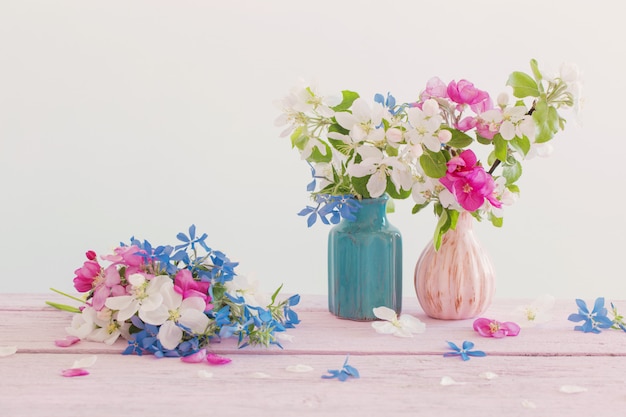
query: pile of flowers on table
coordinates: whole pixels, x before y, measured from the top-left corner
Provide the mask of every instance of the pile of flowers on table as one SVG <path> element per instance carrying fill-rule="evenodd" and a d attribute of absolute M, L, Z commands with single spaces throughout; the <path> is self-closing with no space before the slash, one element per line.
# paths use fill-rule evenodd
<path fill-rule="evenodd" d="M 478 219 L 487 219 L 498 227 L 502 225 L 503 206 L 512 204 L 519 193 L 517 182 L 522 174 L 522 162 L 526 159 L 549 154 L 551 147 L 549 141 L 565 127 L 565 118 L 560 114 L 560 110 L 579 109 L 581 87 L 578 69 L 573 65 L 564 63 L 559 74 L 553 75 L 540 71 L 536 60 L 530 60 L 531 74 L 514 70 L 506 82 L 512 93 L 502 92 L 495 101 L 490 94 L 464 79 L 445 82 L 437 77 L 431 78 L 415 100 L 401 103 L 391 95 L 376 94 L 373 100 L 368 100 L 349 90 L 342 91 L 341 96 L 321 96 L 314 86 L 306 85 L 296 88 L 278 104 L 283 113 L 275 121 L 278 126 L 287 126 L 280 136 L 289 136 L 292 146 L 309 165 L 314 180 L 307 187 L 313 202 L 298 214 L 307 217 L 309 227 L 319 219 L 326 224 L 336 224 L 342 217 L 350 221 L 360 206 L 359 200 L 388 194 L 392 199 L 405 199 L 411 196 L 415 203 L 412 213 L 416 213 L 432 203 L 438 220 L 433 239 L 437 249 L 446 230 L 454 229 L 460 212 L 468 212 Z"/>
<path fill-rule="evenodd" d="M 261 304 L 249 290 L 247 279 L 236 274 L 234 270 L 238 263 L 231 261 L 223 252 L 211 249 L 206 242 L 207 234 L 196 235 L 195 225 L 189 228 L 189 234 L 181 233 L 177 235 L 180 245 L 153 246 L 148 241 L 131 238 L 129 245 L 122 243 L 112 253 L 99 257 L 109 265 L 102 265 L 95 252 L 88 251 L 83 265 L 75 271 L 74 285 L 77 291 L 84 294 L 83 299 L 60 293 L 83 303 L 80 307 L 48 302 L 51 306 L 76 313 L 68 329 L 70 343 L 82 339 L 112 344 L 121 336 L 129 341 L 124 354 L 153 354 L 160 357 L 186 357 L 204 350 L 210 343 L 232 337 L 237 338 L 239 347 L 251 345 L 276 345 L 282 348 L 280 341 L 283 332 L 299 323 L 298 314 L 291 308 L 299 303 L 299 295 L 294 295 L 282 300 L 277 299 L 282 286 L 272 294 L 267 303 Z"/>

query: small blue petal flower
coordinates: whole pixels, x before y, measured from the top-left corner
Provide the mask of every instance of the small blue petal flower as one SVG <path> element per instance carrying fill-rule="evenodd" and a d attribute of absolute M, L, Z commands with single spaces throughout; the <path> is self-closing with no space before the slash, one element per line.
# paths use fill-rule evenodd
<path fill-rule="evenodd" d="M 347 355 L 341 370 L 328 370 L 328 375 L 322 375 L 322 379 L 331 379 L 336 378 L 340 381 L 343 382 L 350 377 L 356 378 L 360 378 L 360 374 L 356 368 L 350 365 L 348 365 L 349 355 Z"/>
<path fill-rule="evenodd" d="M 469 360 L 471 356 L 478 357 L 482 357 L 486 356 L 486 352 L 476 350 L 472 350 L 474 346 L 474 343 L 469 341 L 464 341 L 460 349 L 455 343 L 447 341 L 450 348 L 453 352 L 448 352 L 443 355 L 444 357 L 459 356 L 465 361 Z"/>
<path fill-rule="evenodd" d="M 601 329 L 606 329 L 612 327 L 614 323 L 608 316 L 608 311 L 604 306 L 605 301 L 603 297 L 599 297 L 595 300 L 593 309 L 590 313 L 585 301 L 576 298 L 576 303 L 578 307 L 578 313 L 574 313 L 569 316 L 567 320 L 574 322 L 585 322 L 581 325 L 575 326 L 574 330 L 586 333 L 593 333 L 597 334 L 601 332 Z"/>

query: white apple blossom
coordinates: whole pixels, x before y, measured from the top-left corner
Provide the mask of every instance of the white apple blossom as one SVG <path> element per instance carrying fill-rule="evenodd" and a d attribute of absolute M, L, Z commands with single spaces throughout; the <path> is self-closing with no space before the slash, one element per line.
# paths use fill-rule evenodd
<path fill-rule="evenodd" d="M 439 136 L 439 132 L 443 119 L 439 114 L 437 102 L 433 99 L 428 99 L 424 104 L 422 109 L 415 107 L 407 109 L 407 115 L 410 126 L 406 132 L 407 141 L 413 145 L 424 144 L 431 152 L 438 152 L 441 148 L 441 142 Z"/>
<path fill-rule="evenodd" d="M 350 131 L 349 136 L 352 142 L 360 143 L 367 141 L 375 144 L 385 140 L 385 130 L 381 125 L 383 116 L 386 112 L 385 108 L 379 103 L 373 103 L 371 107 L 369 103 L 363 98 L 358 98 L 353 103 L 352 108 L 352 112 L 339 112 L 335 113 L 335 118 L 341 127 Z M 335 132 L 329 132 L 328 137 L 342 140 L 347 143 L 351 143 L 343 135 Z"/>
<path fill-rule="evenodd" d="M 413 337 L 413 334 L 423 333 L 425 331 L 426 325 L 418 319 L 408 314 L 402 314 L 399 318 L 395 311 L 385 306 L 378 307 L 373 308 L 374 315 L 383 321 L 375 321 L 371 323 L 372 327 L 379 333 L 384 334 L 391 334 L 398 337 Z"/>
<path fill-rule="evenodd" d="M 267 294 L 263 293 L 260 289 L 260 282 L 256 279 L 252 277 L 248 277 L 241 275 L 236 275 L 232 280 L 225 283 L 226 289 L 230 295 L 243 297 L 246 304 L 255 307 L 266 307 L 271 301 Z"/>
<path fill-rule="evenodd" d="M 106 300 L 105 304 L 109 309 L 118 311 L 117 320 L 121 322 L 125 321 L 138 312 L 141 314 L 155 309 L 161 305 L 163 301 L 163 297 L 160 292 L 161 286 L 171 281 L 170 276 L 156 276 L 149 280 L 145 278 L 142 274 L 136 273 L 131 275 L 127 278 L 130 284 L 130 294 L 121 296 L 110 297 Z"/>
<path fill-rule="evenodd" d="M 160 292 L 163 302 L 157 308 L 145 311 L 139 311 L 140 318 L 145 322 L 153 325 L 160 326 L 157 338 L 166 349 L 174 349 L 181 341 L 183 337 L 183 330 L 177 325 L 180 324 L 190 329 L 193 334 L 201 334 L 205 332 L 209 324 L 209 318 L 204 312 L 207 303 L 200 297 L 190 297 L 183 299 L 182 295 L 176 292 L 172 281 L 171 280 L 161 285 Z"/>
<path fill-rule="evenodd" d="M 380 149 L 369 146 L 360 146 L 357 151 L 363 157 L 363 161 L 358 164 L 353 163 L 348 166 L 347 172 L 354 177 L 363 177 L 371 174 L 366 187 L 372 198 L 380 197 L 385 192 L 387 183 L 387 177 L 391 177 L 393 183 L 398 191 L 401 189 L 408 190 L 412 188 L 412 175 L 408 167 L 396 158 L 386 157 Z"/>

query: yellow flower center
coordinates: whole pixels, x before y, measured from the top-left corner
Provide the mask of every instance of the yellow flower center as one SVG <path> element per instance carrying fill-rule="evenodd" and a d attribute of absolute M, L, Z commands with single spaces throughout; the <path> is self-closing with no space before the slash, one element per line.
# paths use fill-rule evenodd
<path fill-rule="evenodd" d="M 500 328 L 499 323 L 495 322 L 491 322 L 489 325 L 491 334 L 492 333 L 496 333 L 495 332 L 499 331 Z"/>

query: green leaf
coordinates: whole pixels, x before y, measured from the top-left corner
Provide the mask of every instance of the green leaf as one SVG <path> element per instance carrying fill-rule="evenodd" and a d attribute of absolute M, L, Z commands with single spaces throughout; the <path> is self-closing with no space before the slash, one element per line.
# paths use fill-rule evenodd
<path fill-rule="evenodd" d="M 275 300 L 277 296 L 281 290 L 283 286 L 283 284 L 281 284 L 272 295 L 271 298 L 271 304 L 274 304 Z"/>
<path fill-rule="evenodd" d="M 541 73 L 539 70 L 537 61 L 535 59 L 531 59 L 530 64 L 531 69 L 535 79 L 539 86 L 541 86 L 541 82 L 543 78 Z"/>
<path fill-rule="evenodd" d="M 513 184 L 506 184 L 506 188 L 513 193 L 518 194 L 519 196 L 520 191 L 519 187 L 517 185 Z"/>
<path fill-rule="evenodd" d="M 447 214 L 447 210 L 443 210 L 439 217 L 438 222 L 436 226 L 433 238 L 433 243 L 437 252 L 441 246 L 442 237 L 449 228 L 449 219 Z"/>
<path fill-rule="evenodd" d="M 516 136 L 517 137 L 515 137 L 509 141 L 509 145 L 516 151 L 520 153 L 521 155 L 526 156 L 528 153 L 530 149 L 531 145 L 530 141 L 525 135 L 524 137 L 520 138 Z"/>
<path fill-rule="evenodd" d="M 538 86 L 534 79 L 525 73 L 521 72 L 513 72 L 509 77 L 506 84 L 512 87 L 514 96 L 520 98 L 528 97 L 529 96 L 534 97 L 538 97 L 540 93 Z"/>
<path fill-rule="evenodd" d="M 538 132 L 535 138 L 535 143 L 543 143 L 552 139 L 559 129 L 559 116 L 556 108 L 552 106 L 548 106 L 544 100 L 535 102 L 535 110 L 532 115 L 535 122 L 538 127 Z"/>
<path fill-rule="evenodd" d="M 426 203 L 419 204 L 415 204 L 413 208 L 412 209 L 412 214 L 416 214 L 417 213 L 426 207 L 431 203 L 429 202 L 424 202 Z"/>
<path fill-rule="evenodd" d="M 311 154 L 307 159 L 307 161 L 312 162 L 318 163 L 323 162 L 330 162 L 332 159 L 332 152 L 330 147 L 327 143 L 323 142 L 326 150 L 325 155 L 321 153 L 317 147 L 313 147 Z"/>
<path fill-rule="evenodd" d="M 507 179 L 507 184 L 511 184 L 517 181 L 521 177 L 522 173 L 522 166 L 520 162 L 513 158 L 509 158 L 514 161 L 510 164 L 508 162 L 503 166 L 502 175 Z"/>
<path fill-rule="evenodd" d="M 489 218 L 492 224 L 496 227 L 502 227 L 503 223 L 503 219 L 499 217 L 494 216 L 492 213 L 490 213 Z"/>
<path fill-rule="evenodd" d="M 473 141 L 472 137 L 456 129 L 449 128 L 445 130 L 451 131 L 452 135 L 451 140 L 446 144 L 449 146 L 455 148 L 464 148 L 470 145 Z"/>
<path fill-rule="evenodd" d="M 364 198 L 370 198 L 370 194 L 367 188 L 367 183 L 372 175 L 368 175 L 363 177 L 351 177 L 351 182 L 352 186 L 357 194 L 362 196 Z"/>
<path fill-rule="evenodd" d="M 508 143 L 500 134 L 496 134 L 493 139 L 494 147 L 495 147 L 494 151 L 496 159 L 502 161 L 506 161 L 508 153 Z"/>
<path fill-rule="evenodd" d="M 411 194 L 412 190 L 411 189 L 407 190 L 400 189 L 400 192 L 396 191 L 396 188 L 393 182 L 388 178 L 387 182 L 386 193 L 393 199 L 404 199 L 408 198 Z"/>
<path fill-rule="evenodd" d="M 331 108 L 336 112 L 346 111 L 350 108 L 354 101 L 359 97 L 358 93 L 347 90 L 343 90 L 342 93 L 343 98 L 341 103 Z"/>
<path fill-rule="evenodd" d="M 440 178 L 446 175 L 447 170 L 446 159 L 442 152 L 433 152 L 427 149 L 425 149 L 423 154 L 420 157 L 420 164 L 426 175 L 432 178 Z"/>
<path fill-rule="evenodd" d="M 67 311 L 73 313 L 80 313 L 81 311 L 79 308 L 63 304 L 56 303 L 54 302 L 46 301 L 46 304 L 50 306 L 58 309 L 63 311 Z"/>

